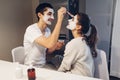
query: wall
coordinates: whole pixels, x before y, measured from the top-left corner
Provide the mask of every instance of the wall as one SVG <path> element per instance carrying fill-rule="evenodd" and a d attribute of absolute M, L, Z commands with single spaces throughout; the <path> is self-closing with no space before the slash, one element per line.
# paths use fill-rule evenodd
<path fill-rule="evenodd" d="M 16 47 L 22 45 L 23 41 L 23 38 L 25 30 L 27 26 L 33 23 L 33 17 L 32 10 L 34 7 L 32 5 L 32 1 L 30 0 L 11 0 L 13 1 L 9 0 L 0 0 L 0 59 L 10 61 L 12 61 L 11 50 Z"/>
<path fill-rule="evenodd" d="M 39 3 L 39 0 L 32 0 L 32 12 L 33 18 L 33 22 L 37 22 L 38 21 L 35 13 L 35 10 Z"/>
<path fill-rule="evenodd" d="M 79 12 L 84 12 L 85 14 L 86 10 L 86 0 L 79 0 Z"/>
<path fill-rule="evenodd" d="M 115 14 L 114 18 L 113 29 L 112 40 L 111 53 L 111 62 L 110 71 L 110 75 L 113 76 L 120 78 L 120 61 L 119 63 L 120 59 L 120 35 L 119 37 L 120 31 L 120 0 L 116 0 Z"/>
<path fill-rule="evenodd" d="M 112 19 L 112 12 L 113 4 L 113 0 L 91 0 L 93 1 L 89 0 L 86 0 L 86 13 L 90 16 L 91 20 L 91 24 L 92 23 L 97 27 L 98 35 L 98 40 L 99 38 L 98 43 L 98 48 L 103 50 L 105 51 L 107 55 L 107 59 L 109 59 L 110 44 L 111 34 L 111 27 L 112 21 L 111 23 Z"/>

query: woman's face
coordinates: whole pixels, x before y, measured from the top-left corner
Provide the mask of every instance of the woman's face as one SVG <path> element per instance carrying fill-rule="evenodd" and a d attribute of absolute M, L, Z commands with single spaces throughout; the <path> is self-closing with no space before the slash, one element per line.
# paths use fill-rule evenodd
<path fill-rule="evenodd" d="M 76 14 L 73 18 L 68 20 L 68 22 L 67 29 L 72 30 L 74 30 L 76 27 L 77 21 L 78 23 L 77 16 Z"/>

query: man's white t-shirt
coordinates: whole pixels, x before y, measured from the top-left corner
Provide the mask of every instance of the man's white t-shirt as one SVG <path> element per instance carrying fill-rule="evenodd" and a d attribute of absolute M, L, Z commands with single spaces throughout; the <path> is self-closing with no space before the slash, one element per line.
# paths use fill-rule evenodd
<path fill-rule="evenodd" d="M 37 23 L 35 23 L 31 25 L 26 29 L 26 31 L 24 35 L 24 41 L 23 45 L 24 43 L 25 53 L 25 59 L 24 64 L 28 65 L 32 65 L 31 64 L 35 66 L 39 66 L 42 67 L 46 62 L 46 48 L 36 43 L 35 44 L 35 39 L 36 39 L 41 36 L 43 35 L 41 31 L 37 25 Z M 45 35 L 43 36 L 48 37 L 51 33 L 51 32 L 49 28 L 47 27 L 45 30 Z"/>

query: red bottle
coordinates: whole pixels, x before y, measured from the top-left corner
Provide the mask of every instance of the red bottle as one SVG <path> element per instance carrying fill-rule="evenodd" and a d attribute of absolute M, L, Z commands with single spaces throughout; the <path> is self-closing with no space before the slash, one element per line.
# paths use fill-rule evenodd
<path fill-rule="evenodd" d="M 28 74 L 28 80 L 35 80 L 36 79 L 35 68 L 31 67 L 33 68 L 30 68 L 27 70 Z"/>

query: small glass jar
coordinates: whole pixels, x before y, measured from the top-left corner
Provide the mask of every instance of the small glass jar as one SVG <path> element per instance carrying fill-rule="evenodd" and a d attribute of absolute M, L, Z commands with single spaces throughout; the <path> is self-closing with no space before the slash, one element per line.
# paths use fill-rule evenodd
<path fill-rule="evenodd" d="M 35 68 L 32 67 L 27 70 L 28 76 L 28 80 L 35 80 L 36 79 Z"/>

